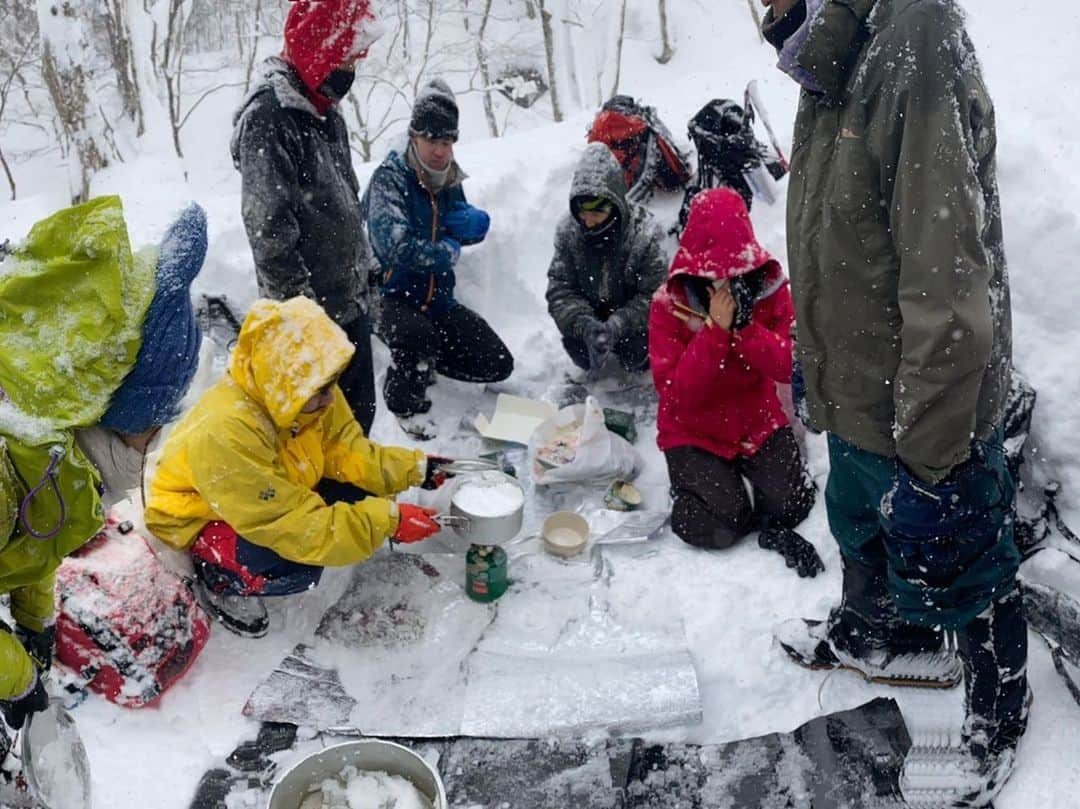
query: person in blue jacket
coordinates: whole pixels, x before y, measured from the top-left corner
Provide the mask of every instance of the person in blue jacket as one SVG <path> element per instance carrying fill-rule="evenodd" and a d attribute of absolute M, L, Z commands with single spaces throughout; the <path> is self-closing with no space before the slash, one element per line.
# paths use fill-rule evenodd
<path fill-rule="evenodd" d="M 383 392 L 387 407 L 398 417 L 404 429 L 418 438 L 433 438 L 429 421 L 421 417 L 432 408 L 425 389 L 433 383 L 435 372 L 459 380 L 482 383 L 504 380 L 513 371 L 513 359 L 508 348 L 483 318 L 454 299 L 455 266 L 463 247 L 483 242 L 489 227 L 488 213 L 467 203 L 462 184 L 466 176 L 454 158 L 453 147 L 458 137 L 458 108 L 452 91 L 444 81 L 436 78 L 422 89 L 412 109 L 407 145 L 391 151 L 372 176 L 363 201 L 371 246 L 380 267 L 381 312 L 375 331 L 391 350 L 392 364 L 387 373 Z"/>

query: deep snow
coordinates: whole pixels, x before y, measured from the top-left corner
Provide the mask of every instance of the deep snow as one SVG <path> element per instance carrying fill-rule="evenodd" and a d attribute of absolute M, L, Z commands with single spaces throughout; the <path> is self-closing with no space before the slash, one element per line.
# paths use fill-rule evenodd
<path fill-rule="evenodd" d="M 1080 382 L 1075 371 L 1080 331 L 1073 325 L 1080 295 L 1070 264 L 1080 250 L 1080 187 L 1071 170 L 1080 158 L 1080 111 L 1072 86 L 1080 72 L 1080 8 L 1025 1 L 968 3 L 970 29 L 997 106 L 999 173 L 1012 281 L 1016 362 L 1039 390 L 1031 454 L 1036 479 L 1062 479 L 1064 517 L 1080 524 L 1080 455 L 1072 444 L 1080 422 Z M 839 564 L 820 500 L 802 530 L 821 552 L 827 572 L 813 581 L 797 580 L 777 556 L 746 542 L 725 553 L 698 552 L 667 536 L 654 557 L 621 561 L 615 572 L 643 603 L 684 619 L 704 698 L 705 717 L 702 725 L 656 734 L 655 738 L 716 742 L 794 728 L 817 714 L 854 706 L 876 695 L 895 696 L 909 715 L 958 722 L 960 694 L 930 695 L 867 686 L 848 675 L 825 676 L 796 668 L 772 645 L 770 628 L 795 615 L 822 616 L 839 593 Z M 332 571 L 317 592 L 272 606 L 272 631 L 260 641 L 240 640 L 217 628 L 197 664 L 156 709 L 133 712 L 93 697 L 74 712 L 91 758 L 96 805 L 119 809 L 186 809 L 199 776 L 257 729 L 239 711 L 256 683 L 300 640 L 309 635 L 346 582 L 344 571 Z M 485 139 L 478 100 L 464 102 L 462 140 L 455 151 L 467 173 L 470 200 L 492 213 L 492 231 L 484 244 L 464 250 L 458 270 L 460 297 L 490 319 L 516 356 L 515 385 L 537 394 L 568 365 L 544 306 L 545 277 L 556 220 L 566 209 L 569 183 L 590 115 L 492 140 Z M 211 251 L 194 291 L 223 293 L 244 306 L 255 296 L 251 256 L 240 218 L 239 179 L 228 158 L 230 108 L 238 99 L 221 94 L 199 108 L 185 132 L 188 180 L 166 150 L 115 167 L 94 179 L 94 193 L 122 193 L 134 243 L 154 242 L 187 200 L 195 199 L 207 209 Z M 624 53 L 622 88 L 650 102 L 684 144 L 684 122 L 706 101 L 717 96 L 739 98 L 747 79 L 758 78 L 782 144 L 788 146 L 797 90 L 773 68 L 774 54 L 757 40 L 744 0 L 682 0 L 669 4 L 677 55 L 666 67 L 653 62 L 656 41 L 628 41 Z M 1016 773 L 996 805 L 1001 809 L 1074 806 L 1080 787 L 1075 741 L 1080 730 L 1080 711 L 1058 679 L 1040 638 L 1031 637 L 1030 677 L 1036 700 Z M 0 236 L 22 236 L 33 222 L 67 202 L 62 170 L 45 165 L 20 187 L 25 198 L 0 206 Z M 782 205 L 757 204 L 753 216 L 760 240 L 776 257 L 786 255 Z M 661 507 L 667 472 L 648 428 L 635 444 L 647 458 L 640 486 Z M 449 428 L 475 403 L 472 387 L 441 381 L 435 402 Z M 373 436 L 384 443 L 408 443 L 381 404 Z M 811 473 L 822 487 L 828 467 L 821 437 L 809 437 Z M 664 222 L 674 222 L 679 199 L 655 199 L 653 209 Z M 376 367 L 380 383 L 389 355 L 376 341 Z M 363 184 L 375 165 L 356 165 Z"/>

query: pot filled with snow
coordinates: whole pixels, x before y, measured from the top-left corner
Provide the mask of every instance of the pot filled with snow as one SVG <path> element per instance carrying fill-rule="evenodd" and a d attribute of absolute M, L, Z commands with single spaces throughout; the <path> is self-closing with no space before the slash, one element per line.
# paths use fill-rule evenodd
<path fill-rule="evenodd" d="M 62 701 L 53 698 L 45 710 L 31 716 L 21 736 L 21 753 L 27 780 L 31 793 L 38 801 L 33 805 L 49 809 L 91 809 L 91 780 L 87 754 L 73 719 L 63 707 Z"/>
<path fill-rule="evenodd" d="M 461 476 L 456 482 L 451 499 L 450 519 L 445 522 L 453 527 L 456 533 L 474 544 L 483 545 L 497 545 L 514 538 L 521 531 L 525 499 L 523 487 L 515 478 L 502 472 L 493 470 L 470 475 Z"/>
<path fill-rule="evenodd" d="M 266 809 L 370 809 L 447 809 L 448 805 L 444 787 L 438 772 L 417 753 L 401 745 L 386 741 L 372 739 L 347 742 L 329 747 L 306 757 L 284 772 L 271 791 Z"/>

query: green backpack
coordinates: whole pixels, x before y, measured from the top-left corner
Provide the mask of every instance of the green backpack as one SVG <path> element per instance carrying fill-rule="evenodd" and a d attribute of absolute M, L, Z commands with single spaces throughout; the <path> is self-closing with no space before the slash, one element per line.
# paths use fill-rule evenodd
<path fill-rule="evenodd" d="M 101 521 L 97 473 L 74 443 L 74 428 L 95 425 L 107 408 L 110 398 L 134 364 L 141 342 L 141 325 L 154 293 L 156 257 L 152 251 L 133 255 L 119 197 L 109 195 L 58 212 L 34 225 L 25 241 L 0 263 L 0 395 L 0 593 L 39 579 L 57 566 L 63 557 L 95 535 Z"/>

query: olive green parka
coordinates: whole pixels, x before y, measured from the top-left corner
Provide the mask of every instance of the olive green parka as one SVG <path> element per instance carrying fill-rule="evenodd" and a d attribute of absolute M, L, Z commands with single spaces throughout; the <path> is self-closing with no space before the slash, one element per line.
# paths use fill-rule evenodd
<path fill-rule="evenodd" d="M 826 0 L 796 58 L 824 93 L 803 89 L 795 127 L 788 199 L 789 266 L 798 324 L 798 354 L 804 370 L 810 417 L 814 424 L 867 451 L 899 459 L 920 478 L 935 483 L 968 456 L 972 438 L 986 438 L 1001 419 L 1011 368 L 1011 315 L 996 177 L 994 110 L 960 12 L 952 0 Z"/>

